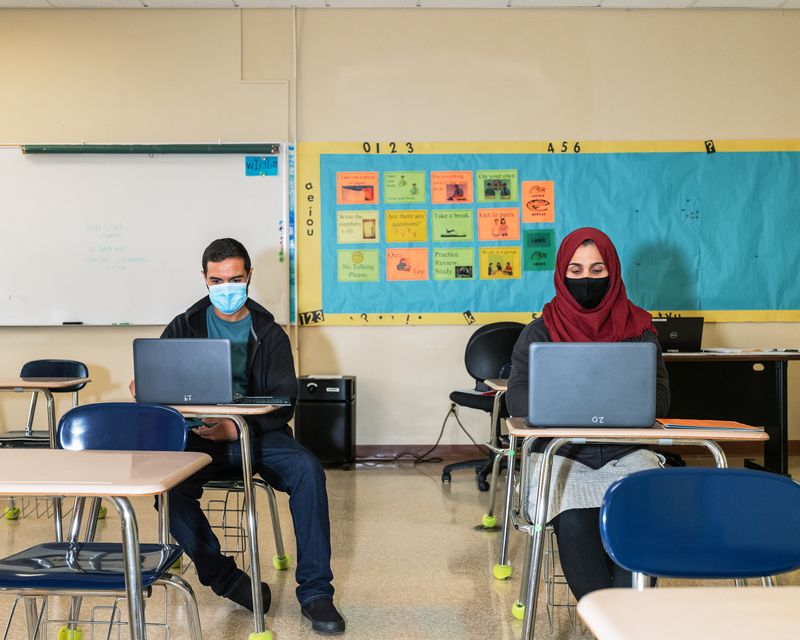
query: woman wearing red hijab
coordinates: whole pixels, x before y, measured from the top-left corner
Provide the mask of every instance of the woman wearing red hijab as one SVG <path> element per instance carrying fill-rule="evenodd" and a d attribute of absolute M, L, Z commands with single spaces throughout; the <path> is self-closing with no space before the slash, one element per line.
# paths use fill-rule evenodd
<path fill-rule="evenodd" d="M 534 342 L 597 342 L 650 341 L 657 345 L 657 415 L 666 415 L 670 399 L 668 377 L 651 315 L 628 300 L 622 279 L 620 263 L 614 244 L 602 231 L 588 227 L 575 230 L 565 237 L 558 251 L 555 270 L 555 297 L 545 305 L 541 316 L 527 326 L 516 343 L 512 358 L 513 366 L 506 397 L 508 410 L 512 416 L 526 416 L 528 408 L 528 346 Z M 590 592 L 602 588 L 631 586 L 631 574 L 614 564 L 604 551 L 599 533 L 599 508 L 606 490 L 614 481 L 635 471 L 661 466 L 659 457 L 644 447 L 621 445 L 567 445 L 559 449 L 553 463 L 550 504 L 548 521 L 554 525 L 562 567 L 571 590 L 577 599 Z M 534 450 L 541 451 L 547 443 L 539 439 Z"/>

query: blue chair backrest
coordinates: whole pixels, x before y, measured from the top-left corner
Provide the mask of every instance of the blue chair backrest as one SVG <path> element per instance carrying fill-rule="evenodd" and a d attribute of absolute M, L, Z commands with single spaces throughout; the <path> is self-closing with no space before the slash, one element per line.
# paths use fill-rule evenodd
<path fill-rule="evenodd" d="M 635 473 L 614 483 L 606 493 L 600 515 L 601 536 L 607 552 L 616 563 L 627 570 L 660 577 L 713 578 L 741 578 L 774 575 L 800 567 L 800 486 L 788 478 L 769 473 L 737 469 L 700 468 L 653 469 Z"/>
<path fill-rule="evenodd" d="M 88 367 L 83 363 L 78 361 L 70 360 L 45 359 L 30 361 L 24 364 L 20 373 L 20 377 L 25 378 L 84 378 L 88 377 Z M 73 386 L 51 390 L 55 393 L 71 392 L 78 391 L 84 387 L 86 383 L 81 383 Z"/>
<path fill-rule="evenodd" d="M 71 450 L 128 450 L 183 451 L 186 445 L 187 433 L 184 419 L 177 410 L 164 406 L 130 402 L 126 403 L 102 403 L 83 405 L 69 410 L 59 421 L 57 439 L 60 448 Z"/>

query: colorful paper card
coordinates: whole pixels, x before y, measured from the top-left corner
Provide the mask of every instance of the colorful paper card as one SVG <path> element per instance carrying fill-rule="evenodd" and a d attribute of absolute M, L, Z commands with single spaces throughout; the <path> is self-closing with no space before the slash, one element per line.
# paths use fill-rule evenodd
<path fill-rule="evenodd" d="M 386 250 L 386 280 L 391 281 L 428 280 L 428 248 L 395 248 Z"/>
<path fill-rule="evenodd" d="M 386 238 L 386 242 L 391 243 L 427 242 L 427 212 L 424 210 L 392 210 L 385 212 Z"/>
<path fill-rule="evenodd" d="M 384 202 L 388 204 L 411 203 L 426 203 L 426 175 L 424 171 L 406 171 L 404 172 L 388 172 L 384 173 Z"/>
<path fill-rule="evenodd" d="M 245 176 L 278 176 L 278 156 L 245 156 Z"/>
<path fill-rule="evenodd" d="M 453 171 L 447 172 L 431 171 L 431 200 L 433 204 L 473 203 L 473 186 L 472 171 Z"/>
<path fill-rule="evenodd" d="M 518 174 L 517 170 L 483 170 L 476 173 L 477 178 L 478 202 L 513 201 L 518 201 Z"/>
<path fill-rule="evenodd" d="M 457 248 L 443 249 L 435 248 L 433 251 L 433 276 L 434 280 L 443 280 L 474 279 L 474 250 L 471 248 Z"/>
<path fill-rule="evenodd" d="M 540 180 L 534 181 L 525 181 L 522 183 L 523 223 L 550 223 L 554 222 L 555 213 L 554 192 L 554 181 Z"/>
<path fill-rule="evenodd" d="M 431 214 L 432 218 L 432 241 L 437 242 L 453 242 L 472 241 L 474 238 L 473 211 L 470 209 L 450 209 L 448 210 L 433 210 Z"/>
<path fill-rule="evenodd" d="M 337 204 L 376 204 L 379 198 L 378 179 L 378 172 L 337 172 L 336 176 L 337 192 Z"/>
<path fill-rule="evenodd" d="M 337 257 L 338 266 L 337 271 L 337 278 L 339 282 L 377 282 L 379 279 L 379 253 L 377 249 L 371 249 L 369 250 L 337 250 Z"/>
<path fill-rule="evenodd" d="M 379 216 L 378 211 L 337 211 L 337 243 L 376 243 L 379 239 Z"/>
<path fill-rule="evenodd" d="M 520 247 L 480 247 L 480 274 L 481 279 L 517 279 L 521 277 L 521 258 Z"/>
<path fill-rule="evenodd" d="M 520 240 L 520 220 L 519 209 L 515 207 L 513 208 L 479 208 L 477 212 L 478 218 L 478 237 L 479 241 L 515 240 Z"/>
<path fill-rule="evenodd" d="M 523 233 L 524 265 L 524 271 L 542 271 L 555 269 L 555 257 L 556 253 L 554 229 L 536 230 L 530 230 L 526 229 Z"/>

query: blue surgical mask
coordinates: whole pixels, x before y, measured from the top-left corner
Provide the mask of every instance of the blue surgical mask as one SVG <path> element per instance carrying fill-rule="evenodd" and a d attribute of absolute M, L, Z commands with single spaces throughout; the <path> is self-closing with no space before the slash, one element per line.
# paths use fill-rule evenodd
<path fill-rule="evenodd" d="M 223 283 L 209 286 L 209 296 L 212 304 L 221 312 L 227 315 L 231 315 L 240 310 L 245 303 L 247 298 L 247 283 Z"/>

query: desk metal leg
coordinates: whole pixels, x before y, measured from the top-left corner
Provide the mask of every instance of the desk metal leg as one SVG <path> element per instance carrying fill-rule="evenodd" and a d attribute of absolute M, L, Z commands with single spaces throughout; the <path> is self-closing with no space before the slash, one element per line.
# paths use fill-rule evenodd
<path fill-rule="evenodd" d="M 250 554 L 252 598 L 253 603 L 254 633 L 259 634 L 264 632 L 264 618 L 260 574 L 260 564 L 257 533 L 257 519 L 252 478 L 252 472 L 249 428 L 244 418 L 237 415 L 225 416 L 231 419 L 237 424 L 241 446 L 243 477 L 243 485 L 245 497 L 245 505 Z"/>
<path fill-rule="evenodd" d="M 144 613 L 143 591 L 140 566 L 140 556 L 138 528 L 134 512 L 128 498 L 115 496 L 110 498 L 120 514 L 125 570 L 125 577 L 130 635 L 132 640 L 146 640 L 146 633 Z"/>
<path fill-rule="evenodd" d="M 51 449 L 57 449 L 56 430 L 55 407 L 53 394 L 47 389 L 38 389 L 44 396 L 46 400 L 46 406 L 48 425 L 49 440 Z M 63 532 L 61 504 L 61 497 L 52 497 L 55 534 L 55 538 L 57 542 L 63 542 Z"/>
<path fill-rule="evenodd" d="M 498 579 L 505 579 L 510 577 L 512 570 L 511 565 L 507 562 L 509 538 L 510 532 L 514 477 L 515 460 L 517 441 L 516 436 L 509 435 L 509 447 L 507 451 L 507 478 L 504 503 L 504 509 L 501 536 L 498 562 L 493 569 L 494 576 Z"/>
<path fill-rule="evenodd" d="M 570 441 L 565 438 L 554 438 L 547 446 L 541 456 L 537 498 L 533 519 L 526 518 L 533 525 L 530 534 L 532 538 L 532 551 L 530 555 L 530 570 L 527 575 L 522 575 L 522 580 L 527 582 L 527 593 L 524 601 L 525 607 L 522 638 L 528 640 L 532 639 L 534 633 L 536 608 L 541 567 L 542 553 L 549 502 L 549 493 L 551 478 L 551 470 L 554 454 L 563 445 Z M 527 514 L 527 504 L 521 504 L 520 509 L 523 514 Z M 522 498 L 527 501 L 527 494 Z M 527 447 L 528 453 L 531 447 Z"/>
<path fill-rule="evenodd" d="M 492 472 L 489 490 L 487 512 L 482 519 L 482 523 L 485 528 L 494 528 L 496 525 L 496 519 L 494 515 L 496 501 L 498 477 L 502 459 L 500 453 L 497 452 L 501 450 L 500 425 L 500 410 L 501 402 L 504 392 L 499 390 L 494 396 L 491 426 L 491 432 L 489 435 L 489 441 L 494 457 L 492 463 Z"/>

